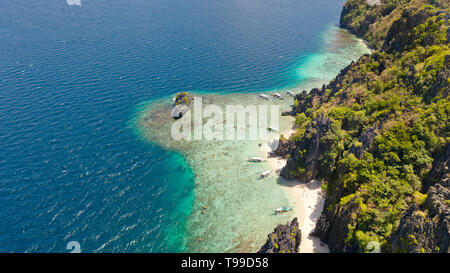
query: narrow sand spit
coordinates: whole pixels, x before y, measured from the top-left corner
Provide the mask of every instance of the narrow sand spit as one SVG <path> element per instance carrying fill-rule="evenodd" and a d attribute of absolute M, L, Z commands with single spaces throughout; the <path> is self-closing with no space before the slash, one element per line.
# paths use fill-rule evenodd
<path fill-rule="evenodd" d="M 289 180 L 279 177 L 282 184 L 287 186 L 293 200 L 294 212 L 299 221 L 299 225 L 302 233 L 302 239 L 299 251 L 301 253 L 328 253 L 329 249 L 327 245 L 321 242 L 319 238 L 314 236 L 310 236 L 310 234 L 314 229 L 317 221 L 323 209 L 325 199 L 321 187 L 321 181 L 314 180 L 308 183 L 304 184 L 294 180 Z M 278 157 L 267 158 L 267 162 L 270 167 L 278 177 L 281 170 L 286 165 L 286 160 Z M 269 144 L 262 145 L 262 150 L 269 153 L 272 149 Z M 287 138 L 296 131 L 292 129 L 282 134 Z"/>

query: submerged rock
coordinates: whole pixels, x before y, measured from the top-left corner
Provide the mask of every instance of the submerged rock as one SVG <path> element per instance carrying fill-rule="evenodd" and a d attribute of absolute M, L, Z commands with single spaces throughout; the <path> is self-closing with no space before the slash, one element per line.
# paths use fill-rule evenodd
<path fill-rule="evenodd" d="M 301 230 L 300 232 L 297 216 L 289 224 L 289 222 L 284 225 L 278 225 L 273 232 L 268 235 L 268 238 L 265 244 L 257 253 L 297 253 L 301 242 Z"/>

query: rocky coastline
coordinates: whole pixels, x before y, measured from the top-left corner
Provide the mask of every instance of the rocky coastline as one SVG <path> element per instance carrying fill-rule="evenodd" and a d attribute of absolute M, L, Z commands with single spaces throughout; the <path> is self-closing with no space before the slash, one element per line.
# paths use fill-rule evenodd
<path fill-rule="evenodd" d="M 341 15 L 340 25 L 354 34 L 366 40 L 375 51 L 362 57 L 345 68 L 327 85 L 297 94 L 291 111 L 287 111 L 283 114 L 296 117 L 297 133 L 289 139 L 280 139 L 281 144 L 275 155 L 287 158 L 287 163 L 281 171 L 281 176 L 305 183 L 318 179 L 326 182 L 326 197 L 324 209 L 313 233 L 329 246 L 331 252 L 368 252 L 367 245 L 372 242 L 380 243 L 382 252 L 449 252 L 450 232 L 450 185 L 448 168 L 450 151 L 448 126 L 450 58 L 449 43 L 450 39 L 449 8 L 445 1 L 428 1 L 427 5 L 413 1 L 381 1 L 380 5 L 368 5 L 365 0 L 347 0 Z M 287 225 L 276 229 L 274 233 L 283 240 L 283 246 L 291 246 L 300 242 L 287 236 L 291 226 Z M 275 252 L 274 245 L 279 242 L 269 236 L 267 243 L 261 250 Z"/>
<path fill-rule="evenodd" d="M 289 222 L 284 225 L 278 225 L 274 230 L 274 232 L 270 233 L 267 240 L 265 244 L 257 253 L 297 253 L 301 242 L 301 234 L 297 217 L 295 217 L 289 224 Z"/>

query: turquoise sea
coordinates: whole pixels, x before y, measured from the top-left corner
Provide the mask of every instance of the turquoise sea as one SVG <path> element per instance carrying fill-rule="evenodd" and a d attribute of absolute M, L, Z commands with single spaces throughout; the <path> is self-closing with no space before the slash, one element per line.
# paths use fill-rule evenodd
<path fill-rule="evenodd" d="M 64 0 L 28 0 L 0 1 L 0 139 L 0 252 L 70 252 L 65 247 L 69 241 L 79 241 L 82 252 L 117 252 L 254 251 L 265 238 L 256 239 L 249 235 L 260 217 L 250 210 L 235 214 L 218 210 L 204 217 L 198 214 L 198 206 L 208 202 L 225 207 L 227 198 L 211 200 L 210 196 L 219 195 L 216 184 L 201 184 L 210 173 L 202 172 L 200 152 L 186 149 L 177 149 L 154 141 L 138 123 L 149 106 L 182 90 L 219 94 L 247 93 L 288 88 L 309 88 L 330 80 L 342 68 L 367 50 L 362 43 L 336 27 L 344 0 L 188 0 L 81 0 L 81 5 L 70 5 Z M 258 234 L 263 234 L 274 227 L 270 221 Z M 282 193 L 273 191 L 273 195 L 283 199 Z M 256 205 L 247 201 L 248 209 Z M 245 191 L 251 191 L 253 186 L 249 184 Z M 284 217 L 273 222 L 285 222 Z"/>

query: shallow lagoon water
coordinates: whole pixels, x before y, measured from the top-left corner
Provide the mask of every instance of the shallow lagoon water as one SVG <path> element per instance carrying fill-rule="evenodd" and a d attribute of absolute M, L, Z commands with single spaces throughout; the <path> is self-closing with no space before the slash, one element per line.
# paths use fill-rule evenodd
<path fill-rule="evenodd" d="M 203 157 L 186 157 L 186 153 L 151 140 L 149 129 L 139 124 L 140 117 L 150 109 L 149 102 L 157 104 L 159 99 L 172 97 L 179 90 L 224 94 L 250 92 L 287 87 L 308 88 L 318 86 L 339 71 L 341 65 L 327 65 L 325 71 L 310 69 L 298 72 L 297 68 L 324 68 L 325 56 L 349 62 L 345 54 L 341 56 L 333 41 L 328 55 L 316 54 L 325 52 L 324 41 L 336 39 L 328 33 L 339 20 L 340 11 L 345 0 L 291 0 L 271 1 L 249 0 L 113 0 L 82 0 L 80 5 L 68 5 L 66 0 L 19 0 L 3 1 L 0 14 L 0 51 L 3 57 L 0 66 L 0 194 L 0 252 L 68 252 L 66 246 L 69 241 L 79 241 L 82 252 L 173 252 L 202 250 L 225 251 L 257 249 L 274 223 L 285 221 L 266 215 L 266 209 L 230 211 L 226 195 L 216 200 L 210 195 L 217 185 L 202 184 L 199 178 L 217 174 L 202 174 L 195 162 Z M 262 186 L 269 189 L 263 196 L 286 198 L 268 178 Z M 249 236 L 248 231 L 256 227 L 247 219 L 256 219 L 258 212 L 270 221 L 255 229 L 257 234 Z M 197 208 L 204 203 L 212 204 L 206 215 L 199 215 Z M 249 152 L 231 156 L 238 161 L 259 151 Z M 255 171 L 247 175 L 251 181 L 261 166 L 248 165 Z M 222 221 L 224 226 L 219 237 L 225 238 L 216 242 L 210 238 L 218 234 Z M 246 181 L 244 185 L 262 191 L 261 185 Z M 342 31 L 343 43 L 353 39 Z M 237 216 L 227 223 L 219 218 L 232 216 Z M 218 215 L 215 206 L 223 208 L 224 212 Z M 240 220 L 239 225 L 232 226 L 233 219 Z M 256 203 L 246 203 L 249 208 L 254 208 Z M 203 244 L 196 239 L 204 237 Z M 211 229 L 211 236 L 205 235 Z"/>
<path fill-rule="evenodd" d="M 280 138 L 278 133 L 269 132 L 259 135 L 257 140 L 174 140 L 171 136 L 171 127 L 174 122 L 170 117 L 171 97 L 150 102 L 139 111 L 136 121 L 141 136 L 149 141 L 168 149 L 181 153 L 193 170 L 195 183 L 194 190 L 194 201 L 191 214 L 187 219 L 186 230 L 186 243 L 188 252 L 256 252 L 264 243 L 267 235 L 276 225 L 292 219 L 294 212 L 277 215 L 273 214 L 274 209 L 283 206 L 290 206 L 291 201 L 286 188 L 277 182 L 277 175 L 273 173 L 263 179 L 258 179 L 260 174 L 269 168 L 266 162 L 256 163 L 246 162 L 249 157 L 257 156 L 266 158 L 267 154 L 259 144 L 266 145 L 273 140 Z M 331 26 L 323 37 L 323 47 L 319 52 L 304 59 L 297 70 L 302 83 L 289 89 L 297 92 L 314 87 L 319 87 L 330 80 L 344 67 L 369 51 L 363 43 L 343 30 Z M 272 98 L 267 102 L 258 98 L 258 94 L 253 92 L 222 94 L 203 92 L 193 92 L 194 100 L 201 97 L 204 106 L 211 104 L 219 106 L 225 113 L 226 105 L 268 105 L 279 105 L 279 114 L 292 106 L 293 99 L 286 95 L 287 88 L 278 90 L 260 91 L 270 96 L 270 92 L 277 91 L 284 95 L 284 100 Z M 282 133 L 292 128 L 294 119 L 290 117 L 281 117 L 277 126 Z M 272 126 L 270 114 L 267 118 L 268 127 Z M 195 115 L 195 108 L 190 115 L 183 118 L 188 119 Z M 223 125 L 227 122 L 224 115 Z M 203 119 L 204 125 L 209 119 Z"/>

